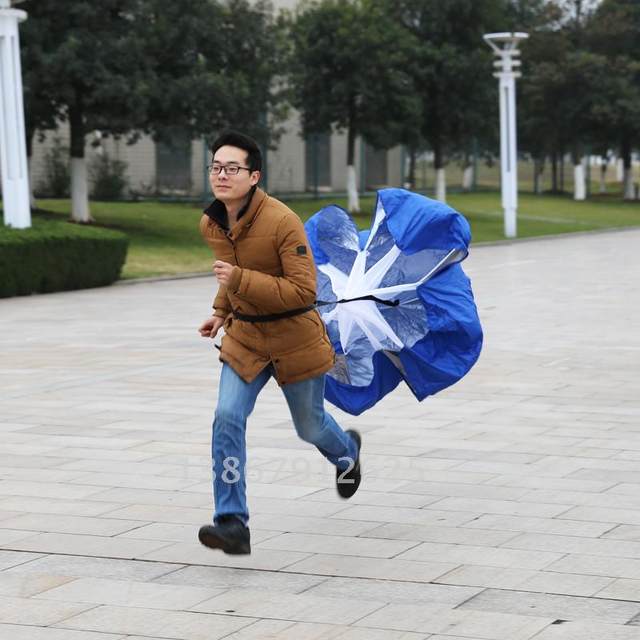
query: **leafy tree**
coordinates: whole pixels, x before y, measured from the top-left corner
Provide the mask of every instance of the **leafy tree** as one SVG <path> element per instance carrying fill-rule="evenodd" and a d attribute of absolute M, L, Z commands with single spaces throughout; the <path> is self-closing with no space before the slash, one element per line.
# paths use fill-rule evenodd
<path fill-rule="evenodd" d="M 43 132 L 57 127 L 57 120 L 61 115 L 61 105 L 57 103 L 53 91 L 52 78 L 47 71 L 47 56 L 52 47 L 50 41 L 50 33 L 41 20 L 31 18 L 21 24 L 20 32 L 22 67 L 23 94 L 25 118 L 26 148 L 30 175 L 31 171 L 34 139 L 37 132 L 43 137 Z M 30 180 L 30 199 L 32 208 L 36 207 L 31 177 Z"/>
<path fill-rule="evenodd" d="M 580 200 L 586 198 L 586 186 L 583 162 L 584 151 L 592 141 L 595 124 L 592 109 L 594 95 L 600 91 L 604 60 L 589 51 L 586 43 L 595 5 L 591 0 L 559 0 L 546 12 L 546 19 L 523 47 L 523 67 L 521 121 L 522 140 L 535 157 L 536 185 L 539 185 L 539 174 L 545 155 L 551 155 L 553 172 L 553 191 L 558 189 L 557 164 L 566 151 L 570 151 L 574 167 L 574 198 Z"/>
<path fill-rule="evenodd" d="M 586 186 L 583 161 L 586 145 L 593 141 L 594 134 L 600 127 L 594 108 L 597 97 L 606 81 L 607 65 L 605 58 L 583 50 L 578 50 L 567 57 L 563 71 L 565 80 L 562 97 L 565 101 L 563 105 L 563 121 L 566 123 L 574 168 L 574 199 L 583 201 L 586 197 Z"/>
<path fill-rule="evenodd" d="M 562 78 L 557 65 L 551 62 L 541 62 L 524 67 L 523 78 L 519 85 L 518 130 L 519 144 L 531 154 L 534 162 L 534 192 L 541 193 L 540 181 L 546 158 L 549 154 L 552 158 L 553 181 L 552 192 L 557 188 L 557 150 L 565 147 L 563 123 L 559 119 L 550 117 L 549 111 L 550 105 L 555 105 L 555 95 L 558 86 L 562 87 Z"/>
<path fill-rule="evenodd" d="M 222 18 L 219 30 L 219 40 L 208 38 L 208 44 L 222 49 L 225 56 L 224 73 L 229 79 L 228 98 L 229 104 L 221 120 L 223 127 L 233 126 L 249 133 L 265 146 L 277 141 L 283 131 L 280 125 L 288 113 L 286 82 L 287 40 L 286 22 L 281 19 L 275 20 L 272 4 L 264 0 L 226 0 L 223 4 Z M 209 130 L 204 126 L 200 129 L 205 132 Z"/>
<path fill-rule="evenodd" d="M 170 137 L 172 130 L 179 129 L 192 137 L 215 136 L 220 129 L 231 126 L 252 135 L 265 146 L 279 136 L 278 124 L 287 113 L 278 73 L 283 68 L 284 44 L 282 25 L 274 20 L 271 3 L 261 0 L 251 3 L 246 0 L 229 0 L 225 2 L 206 0 L 195 3 L 190 0 L 168 3 L 163 0 L 143 0 L 144 19 L 139 22 L 138 38 L 143 44 L 143 53 L 148 74 L 146 89 L 148 104 L 144 128 L 157 139 Z"/>
<path fill-rule="evenodd" d="M 540 179 L 546 157 L 551 156 L 553 177 L 552 191 L 557 190 L 557 169 L 560 150 L 566 148 L 566 123 L 562 120 L 561 105 L 556 94 L 561 90 L 563 82 L 561 61 L 568 55 L 569 41 L 559 29 L 561 13 L 556 5 L 545 4 L 558 9 L 551 15 L 545 12 L 544 17 L 538 13 L 528 18 L 532 21 L 527 30 L 531 36 L 522 44 L 522 78 L 518 84 L 519 97 L 518 112 L 518 135 L 521 146 L 531 154 L 534 160 L 534 190 L 540 193 Z"/>
<path fill-rule="evenodd" d="M 574 45 L 581 46 L 584 44 L 584 28 L 589 22 L 601 1 L 602 0 L 556 0 L 558 6 L 562 14 L 561 21 L 571 34 Z"/>
<path fill-rule="evenodd" d="M 539 162 L 548 152 L 555 158 L 566 150 L 571 150 L 574 167 L 574 198 L 581 200 L 586 196 L 582 159 L 586 145 L 592 141 L 594 130 L 600 126 L 593 113 L 594 97 L 601 92 L 606 61 L 603 57 L 580 50 L 567 49 L 552 59 L 530 61 L 525 71 L 522 86 L 522 141 Z"/>
<path fill-rule="evenodd" d="M 640 61 L 634 60 L 626 56 L 620 56 L 604 60 L 598 92 L 594 94 L 591 106 L 594 122 L 594 129 L 599 133 L 600 148 L 604 147 L 603 140 L 609 140 L 617 150 L 623 161 L 624 172 L 623 183 L 623 194 L 625 199 L 635 199 L 635 189 L 632 178 L 632 151 L 640 136 Z"/>
<path fill-rule="evenodd" d="M 594 18 L 590 25 L 588 36 L 588 45 L 598 52 L 605 53 L 611 57 L 622 56 L 628 56 L 634 59 L 640 58 L 640 52 L 637 47 L 638 34 L 640 30 L 640 3 L 636 0 L 602 0 L 595 10 Z"/>
<path fill-rule="evenodd" d="M 574 91 L 570 94 L 571 102 L 565 110 L 572 119 L 573 126 L 570 127 L 571 139 L 571 153 L 574 169 L 574 199 L 583 201 L 586 197 L 586 186 L 583 166 L 584 144 L 590 132 L 591 119 L 590 106 L 593 94 L 598 91 L 597 83 L 591 82 L 595 77 L 594 70 L 598 68 L 598 60 L 592 59 L 585 50 L 585 41 L 590 22 L 599 0 L 561 0 L 560 6 L 564 14 L 564 29 L 575 53 L 569 56 L 566 67 L 567 83 Z"/>
<path fill-rule="evenodd" d="M 281 29 L 273 20 L 271 5 L 264 1 L 174 0 L 168 3 L 160 0 L 104 0 L 99 3 L 77 0 L 62 11 L 54 0 L 28 1 L 35 37 L 27 39 L 24 56 L 42 61 L 30 80 L 30 95 L 34 96 L 30 111 L 34 116 L 37 128 L 44 128 L 55 123 L 35 118 L 39 113 L 59 114 L 69 122 L 72 178 L 72 220 L 90 222 L 86 165 L 84 154 L 86 135 L 96 129 L 102 136 L 125 137 L 132 143 L 143 132 L 151 133 L 156 139 L 170 139 L 176 130 L 194 137 L 213 135 L 226 125 L 243 129 L 266 145 L 278 134 L 277 123 L 283 114 L 282 92 L 277 91 L 276 72 L 283 47 Z"/>
<path fill-rule="evenodd" d="M 475 137 L 486 144 L 495 139 L 495 130 L 497 126 L 497 102 L 496 83 L 491 79 L 492 54 L 482 38 L 485 33 L 503 30 L 506 23 L 506 3 L 502 0 L 400 0 L 393 3 L 397 15 L 410 39 L 414 63 L 411 68 L 415 93 L 420 97 L 422 108 L 421 134 L 433 151 L 436 174 L 436 197 L 442 200 L 446 198 L 445 165 L 454 153 L 466 150 L 471 139 Z"/>
<path fill-rule="evenodd" d="M 507 20 L 507 30 L 529 32 L 547 30 L 557 28 L 561 20 L 562 13 L 561 8 L 556 2 L 549 2 L 549 0 L 510 0 L 507 4 L 506 10 Z"/>
<path fill-rule="evenodd" d="M 640 75 L 638 71 L 640 60 L 640 52 L 637 46 L 637 35 L 640 30 L 640 3 L 636 0 L 603 0 L 596 10 L 588 32 L 588 44 L 593 51 L 605 57 L 607 61 L 607 70 L 603 82 L 594 98 L 592 108 L 596 119 L 600 141 L 605 134 L 616 148 L 624 165 L 623 192 L 625 199 L 634 199 L 635 191 L 632 179 L 632 151 L 640 139 Z"/>
<path fill-rule="evenodd" d="M 42 71 L 48 78 L 44 91 L 33 96 L 34 101 L 57 105 L 69 124 L 72 192 L 72 219 L 79 222 L 91 222 L 88 199 L 87 170 L 84 151 L 86 135 L 94 129 L 113 135 L 120 135 L 132 132 L 142 120 L 145 103 L 139 88 L 143 83 L 144 73 L 135 34 L 136 13 L 140 5 L 139 0 L 103 0 L 99 3 L 77 0 L 61 10 L 60 3 L 53 0 L 27 0 L 24 7 L 30 14 L 30 19 L 39 31 L 47 36 L 39 44 L 27 39 L 25 56 L 31 56 L 31 47 L 39 45 L 43 62 Z"/>
<path fill-rule="evenodd" d="M 307 135 L 334 130 L 347 132 L 347 186 L 350 212 L 360 211 L 355 166 L 355 146 L 357 137 L 361 136 L 375 147 L 384 148 L 398 143 L 403 136 L 403 128 L 407 122 L 415 122 L 419 108 L 407 69 L 410 61 L 406 35 L 390 14 L 387 2 L 380 0 L 324 0 L 302 6 L 291 23 L 291 100 L 301 115 L 303 133 Z"/>

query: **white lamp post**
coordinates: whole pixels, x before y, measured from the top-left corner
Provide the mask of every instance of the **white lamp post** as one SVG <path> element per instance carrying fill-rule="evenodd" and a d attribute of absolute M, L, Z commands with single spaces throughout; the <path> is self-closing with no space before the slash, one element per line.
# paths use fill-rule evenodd
<path fill-rule="evenodd" d="M 501 144 L 500 142 L 502 204 L 504 211 L 504 228 L 505 236 L 509 238 L 517 237 L 517 197 L 518 193 L 517 178 L 516 110 L 515 93 L 515 79 L 522 75 L 516 70 L 520 65 L 518 45 L 521 40 L 528 38 L 528 34 L 520 32 L 509 32 L 507 33 L 493 33 L 484 35 L 484 39 L 493 50 L 497 58 L 494 64 L 498 71 L 493 75 L 499 79 Z"/>
<path fill-rule="evenodd" d="M 25 20 L 27 16 L 26 12 L 12 8 L 10 0 L 0 0 L 0 167 L 2 174 L 2 193 L 5 225 L 17 228 L 31 227 L 28 168 L 27 163 L 21 69 L 18 27 L 18 22 Z"/>

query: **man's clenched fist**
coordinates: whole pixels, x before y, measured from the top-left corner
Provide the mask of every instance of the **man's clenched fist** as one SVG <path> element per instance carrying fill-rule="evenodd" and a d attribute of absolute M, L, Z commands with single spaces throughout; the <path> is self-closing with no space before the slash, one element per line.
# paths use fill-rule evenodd
<path fill-rule="evenodd" d="M 229 282 L 232 274 L 233 266 L 229 263 L 217 259 L 213 266 L 213 270 L 216 277 L 219 283 L 226 286 Z"/>
<path fill-rule="evenodd" d="M 201 336 L 207 338 L 214 338 L 224 323 L 224 318 L 217 316 L 212 316 L 205 321 L 199 328 L 198 330 Z"/>

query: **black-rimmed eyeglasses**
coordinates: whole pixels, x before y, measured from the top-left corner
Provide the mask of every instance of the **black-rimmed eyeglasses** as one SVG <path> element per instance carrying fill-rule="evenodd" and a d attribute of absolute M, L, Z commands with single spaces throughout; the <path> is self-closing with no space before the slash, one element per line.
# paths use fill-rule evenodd
<path fill-rule="evenodd" d="M 227 176 L 234 176 L 238 174 L 241 169 L 247 170 L 251 173 L 253 170 L 247 167 L 243 167 L 236 165 L 224 165 L 215 163 L 207 166 L 208 174 L 219 175 L 223 170 Z"/>

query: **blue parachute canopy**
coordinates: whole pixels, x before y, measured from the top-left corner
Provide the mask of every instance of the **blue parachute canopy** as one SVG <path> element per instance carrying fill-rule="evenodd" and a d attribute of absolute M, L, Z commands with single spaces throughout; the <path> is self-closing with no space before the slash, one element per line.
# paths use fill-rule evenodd
<path fill-rule="evenodd" d="M 471 237 L 469 225 L 463 216 L 445 204 L 402 189 L 391 188 L 379 191 L 371 228 L 360 232 L 351 216 L 335 204 L 325 207 L 308 220 L 305 226 L 317 267 L 317 293 L 319 310 L 337 355 L 336 364 L 327 377 L 325 396 L 331 403 L 356 416 L 371 407 L 404 380 L 419 401 L 455 383 L 467 373 L 479 357 L 482 344 L 482 332 L 470 284 L 459 263 L 466 258 Z"/>

